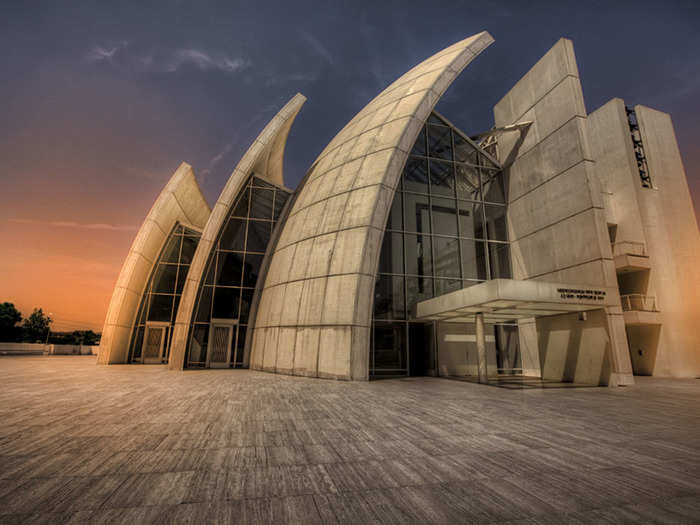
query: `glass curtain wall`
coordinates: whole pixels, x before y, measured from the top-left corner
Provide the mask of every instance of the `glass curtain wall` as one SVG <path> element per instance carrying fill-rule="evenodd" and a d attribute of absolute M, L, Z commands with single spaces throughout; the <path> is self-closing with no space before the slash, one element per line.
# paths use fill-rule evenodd
<path fill-rule="evenodd" d="M 374 298 L 373 335 L 370 369 L 370 376 L 408 375 L 409 371 L 409 326 L 412 308 L 420 301 L 495 278 L 511 278 L 511 269 L 506 217 L 506 198 L 504 177 L 499 167 L 475 144 L 435 114 L 431 115 L 419 135 L 408 159 L 395 195 L 386 227 L 380 258 Z"/>
<path fill-rule="evenodd" d="M 287 200 L 291 194 L 288 190 L 273 185 L 251 174 L 246 185 L 233 203 L 227 221 L 222 228 L 219 237 L 209 258 L 194 310 L 190 333 L 187 361 L 187 367 L 206 367 L 211 319 L 238 320 L 233 329 L 231 347 L 231 366 L 242 366 L 244 346 L 249 314 L 255 287 L 266 249 L 274 227 Z"/>
<path fill-rule="evenodd" d="M 156 323 L 165 329 L 161 362 L 167 362 L 169 354 L 171 336 L 177 310 L 188 270 L 201 236 L 200 232 L 186 227 L 180 224 L 176 224 L 169 236 L 159 256 L 158 261 L 150 277 L 140 304 L 130 346 L 130 362 L 141 362 L 145 329 L 148 323 Z"/>

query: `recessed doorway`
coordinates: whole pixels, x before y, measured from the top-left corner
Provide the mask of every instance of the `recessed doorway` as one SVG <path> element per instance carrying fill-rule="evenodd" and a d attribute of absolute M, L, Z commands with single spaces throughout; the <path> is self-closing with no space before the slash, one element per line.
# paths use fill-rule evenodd
<path fill-rule="evenodd" d="M 162 364 L 165 359 L 165 352 L 170 324 L 166 322 L 147 322 L 146 324 L 142 347 L 142 363 L 147 364 Z"/>
<path fill-rule="evenodd" d="M 229 368 L 231 364 L 235 330 L 238 320 L 234 319 L 212 319 L 210 327 L 209 339 L 210 343 L 206 366 L 210 368 Z"/>

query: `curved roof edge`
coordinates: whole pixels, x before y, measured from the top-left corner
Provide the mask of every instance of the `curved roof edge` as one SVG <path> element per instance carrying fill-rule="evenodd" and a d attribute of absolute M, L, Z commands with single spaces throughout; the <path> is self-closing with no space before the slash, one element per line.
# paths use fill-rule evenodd
<path fill-rule="evenodd" d="M 241 190 L 251 172 L 279 186 L 283 186 L 283 158 L 288 134 L 297 115 L 307 98 L 298 92 L 285 105 L 270 121 L 254 141 L 234 169 L 219 197 L 205 226 L 186 279 L 176 317 L 170 352 L 169 369 L 183 369 L 189 330 L 197 295 L 210 253 L 226 220 L 230 207 Z"/>
<path fill-rule="evenodd" d="M 155 201 L 138 232 L 122 267 L 112 295 L 102 333 L 97 363 L 104 364 L 125 363 L 128 358 L 128 349 L 131 333 L 143 291 L 162 248 L 177 221 L 200 230 L 204 227 L 210 214 L 210 209 L 202 193 L 191 166 L 183 162 L 174 173 Z"/>
<path fill-rule="evenodd" d="M 356 115 L 335 137 L 321 153 L 310 169 L 282 231 L 271 258 L 256 316 L 250 363 L 251 368 L 290 374 L 345 379 L 368 379 L 369 341 L 374 283 L 385 224 L 403 166 L 424 122 L 441 96 L 462 70 L 494 40 L 488 32 L 482 32 L 452 45 L 420 63 L 389 86 Z"/>

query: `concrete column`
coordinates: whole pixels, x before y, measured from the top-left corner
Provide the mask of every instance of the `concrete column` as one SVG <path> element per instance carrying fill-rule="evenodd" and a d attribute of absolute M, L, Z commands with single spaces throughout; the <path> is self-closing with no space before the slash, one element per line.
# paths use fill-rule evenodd
<path fill-rule="evenodd" d="M 478 364 L 478 373 L 479 383 L 488 383 L 487 370 L 487 360 L 485 340 L 485 330 L 483 313 L 475 313 L 476 337 L 477 354 Z"/>

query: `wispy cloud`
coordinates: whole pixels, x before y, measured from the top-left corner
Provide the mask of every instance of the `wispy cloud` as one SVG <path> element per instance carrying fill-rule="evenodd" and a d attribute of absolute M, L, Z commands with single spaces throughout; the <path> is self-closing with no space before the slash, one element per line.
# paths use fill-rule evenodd
<path fill-rule="evenodd" d="M 133 231 L 137 229 L 137 227 L 132 225 L 117 225 L 102 223 L 80 223 L 72 221 L 45 221 L 29 219 L 14 218 L 8 220 L 11 222 L 23 224 L 41 225 L 53 227 L 68 228 L 78 229 L 97 230 L 126 231 Z"/>
<path fill-rule="evenodd" d="M 328 49 L 315 37 L 311 34 L 305 31 L 300 31 L 302 38 L 311 46 L 314 51 L 331 65 L 335 63 L 332 55 Z"/>
<path fill-rule="evenodd" d="M 245 69 L 251 65 L 249 61 L 242 58 L 233 58 L 223 55 L 216 56 L 194 48 L 178 50 L 174 53 L 166 70 L 169 72 L 175 72 L 183 66 L 188 64 L 193 65 L 201 70 L 219 70 L 224 72 L 231 73 Z"/>
<path fill-rule="evenodd" d="M 224 146 L 222 150 L 209 161 L 205 169 L 202 170 L 199 175 L 200 182 L 201 184 L 204 180 L 221 161 L 231 150 L 233 146 L 237 143 L 238 137 L 238 132 L 233 140 Z"/>
<path fill-rule="evenodd" d="M 318 78 L 318 73 L 314 72 L 295 72 L 287 74 L 278 74 L 267 70 L 264 81 L 264 87 L 270 87 L 282 83 L 291 82 L 305 84 L 316 81 Z"/>
<path fill-rule="evenodd" d="M 195 48 L 178 49 L 164 53 L 144 52 L 144 50 L 130 49 L 131 53 L 126 51 L 127 46 L 131 47 L 127 41 L 122 41 L 117 43 L 106 45 L 94 45 L 86 55 L 87 61 L 94 64 L 101 63 L 107 63 L 120 69 L 155 73 L 173 73 L 186 66 L 191 66 L 202 71 L 217 71 L 225 73 L 235 73 L 245 70 L 251 65 L 251 61 L 242 57 L 232 57 L 224 53 L 214 53 Z"/>
<path fill-rule="evenodd" d="M 120 51 L 128 45 L 128 41 L 122 41 L 110 46 L 104 46 L 96 45 L 87 53 L 87 60 L 91 62 L 105 62 L 103 61 L 111 62 Z"/>

